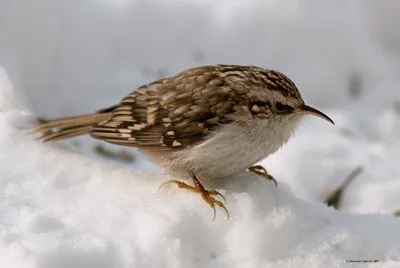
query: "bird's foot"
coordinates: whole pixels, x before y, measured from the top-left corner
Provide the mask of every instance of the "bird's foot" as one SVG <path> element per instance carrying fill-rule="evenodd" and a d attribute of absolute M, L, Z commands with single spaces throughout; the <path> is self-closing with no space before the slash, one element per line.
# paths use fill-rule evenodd
<path fill-rule="evenodd" d="M 275 185 L 278 186 L 277 182 L 274 177 L 267 172 L 265 168 L 260 165 L 255 165 L 248 168 L 248 171 L 264 177 L 269 180 L 274 182 Z"/>
<path fill-rule="evenodd" d="M 170 180 L 160 185 L 159 190 L 165 185 L 171 183 L 175 184 L 180 188 L 187 189 L 194 192 L 199 193 L 200 193 L 204 201 L 205 201 L 210 205 L 214 212 L 213 222 L 215 220 L 216 216 L 216 210 L 215 205 L 217 205 L 225 210 L 228 220 L 229 218 L 229 213 L 224 204 L 220 201 L 212 197 L 212 195 L 217 195 L 221 196 L 224 201 L 224 203 L 226 203 L 226 199 L 225 198 L 222 194 L 215 190 L 206 190 L 202 184 L 199 181 L 194 174 L 191 174 L 194 184 L 194 186 L 191 186 L 183 182 L 175 180 Z"/>

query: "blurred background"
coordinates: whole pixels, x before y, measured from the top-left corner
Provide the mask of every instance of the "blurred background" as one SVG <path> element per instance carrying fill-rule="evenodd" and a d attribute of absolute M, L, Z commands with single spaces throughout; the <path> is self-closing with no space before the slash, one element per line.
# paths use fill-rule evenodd
<path fill-rule="evenodd" d="M 400 123 L 400 35 L 398 30 L 400 25 L 400 0 L 340 0 L 332 1 L 310 0 L 148 0 L 37 0 L 33 1 L 13 0 L 0 0 L 0 62 L 12 80 L 19 102 L 35 116 L 50 117 L 87 113 L 112 105 L 139 86 L 194 66 L 210 64 L 231 64 L 256 65 L 281 71 L 290 77 L 300 89 L 306 102 L 330 115 L 337 124 L 333 127 L 320 120 L 307 118 L 292 141 L 280 151 L 262 163 L 280 182 L 287 183 L 294 194 L 311 202 L 322 202 L 330 188 L 336 188 L 355 167 L 362 166 L 363 171 L 347 190 L 342 201 L 342 209 L 354 212 L 392 212 L 400 207 L 400 143 L 399 139 Z M 134 168 L 153 169 L 134 149 L 116 147 L 83 137 L 65 143 L 80 152 L 96 157 L 111 158 Z"/>

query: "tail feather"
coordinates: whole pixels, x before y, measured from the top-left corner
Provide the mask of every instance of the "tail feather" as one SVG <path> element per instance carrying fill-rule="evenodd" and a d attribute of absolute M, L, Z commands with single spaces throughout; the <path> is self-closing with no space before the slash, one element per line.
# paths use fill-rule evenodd
<path fill-rule="evenodd" d="M 63 129 L 59 131 L 43 133 L 41 137 L 39 139 L 43 142 L 56 141 L 73 137 L 88 134 L 93 126 L 78 126 L 71 128 L 67 129 Z"/>
<path fill-rule="evenodd" d="M 45 142 L 56 141 L 73 137 L 82 135 L 89 134 L 93 126 L 98 124 L 108 119 L 112 115 L 112 106 L 111 108 L 100 111 L 96 113 L 76 116 L 66 117 L 47 120 L 45 119 L 39 119 L 37 124 L 33 124 L 33 132 L 39 133 L 42 135 L 37 138 Z"/>

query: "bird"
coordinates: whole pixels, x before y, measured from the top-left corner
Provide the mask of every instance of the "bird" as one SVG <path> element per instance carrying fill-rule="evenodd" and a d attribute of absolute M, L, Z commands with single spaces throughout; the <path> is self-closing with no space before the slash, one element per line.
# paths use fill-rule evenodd
<path fill-rule="evenodd" d="M 170 180 L 162 184 L 160 188 L 167 184 L 175 184 L 180 188 L 199 193 L 214 211 L 214 221 L 216 214 L 216 205 L 224 209 L 229 220 L 229 213 L 224 204 L 216 198 L 220 196 L 226 204 L 226 198 L 218 191 L 205 189 L 202 183 L 228 179 L 247 170 L 274 180 L 264 168 L 255 164 L 273 154 L 290 139 L 299 124 L 301 118 L 307 115 L 314 115 L 334 124 L 331 118 L 313 107 L 306 105 L 296 85 L 284 74 L 275 70 L 254 66 L 220 64 L 195 67 L 141 86 L 125 97 L 116 105 L 88 114 L 50 119 L 41 119 L 32 125 L 32 130 L 41 135 L 37 138 L 44 142 L 56 141 L 87 134 L 96 139 L 118 145 L 135 147 L 145 154 L 148 160 L 157 164 L 176 178 L 193 180 L 193 186 L 179 180 Z"/>

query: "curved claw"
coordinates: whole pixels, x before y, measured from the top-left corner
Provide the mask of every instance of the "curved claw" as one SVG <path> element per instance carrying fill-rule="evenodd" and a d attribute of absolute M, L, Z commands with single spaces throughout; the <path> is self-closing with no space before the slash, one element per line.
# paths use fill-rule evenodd
<path fill-rule="evenodd" d="M 215 190 L 211 190 L 207 192 L 209 193 L 207 194 L 212 195 L 216 195 L 220 196 L 223 200 L 225 204 L 227 203 L 226 200 L 226 198 L 219 192 Z"/>
<path fill-rule="evenodd" d="M 276 187 L 278 186 L 278 184 L 274 177 L 268 173 L 264 167 L 260 165 L 255 165 L 250 167 L 249 166 L 248 171 L 249 171 L 258 175 L 262 176 L 271 181 L 273 181 Z"/>
<path fill-rule="evenodd" d="M 214 222 L 214 221 L 216 217 L 216 210 L 215 206 L 212 206 L 213 210 L 214 213 L 212 222 Z"/>
<path fill-rule="evenodd" d="M 223 203 L 209 196 L 210 193 L 206 193 L 208 194 L 202 194 L 203 199 L 211 206 L 214 212 L 213 220 L 211 221 L 214 221 L 216 217 L 216 211 L 215 204 L 216 204 L 220 207 L 224 209 L 226 214 L 227 214 L 228 221 L 230 216 L 228 211 Z"/>
<path fill-rule="evenodd" d="M 228 221 L 229 219 L 230 216 L 228 211 L 225 206 L 221 203 L 219 204 L 220 203 L 216 203 L 222 208 L 223 208 L 227 216 Z M 213 223 L 216 217 L 216 210 L 215 205 L 210 206 L 213 208 L 214 213 L 213 220 L 212 219 Z"/>
<path fill-rule="evenodd" d="M 266 179 L 273 181 L 276 187 L 278 187 L 278 183 L 277 182 L 272 176 L 268 174 L 268 178 Z"/>
<path fill-rule="evenodd" d="M 173 183 L 178 185 L 178 187 L 182 184 L 183 184 L 182 182 L 175 180 L 170 180 L 168 181 L 167 181 L 161 184 L 159 187 L 157 192 L 159 192 L 161 188 L 167 184 Z"/>
<path fill-rule="evenodd" d="M 223 210 L 224 209 L 227 216 L 228 221 L 230 217 L 230 216 L 228 211 L 225 206 L 222 206 Z"/>

